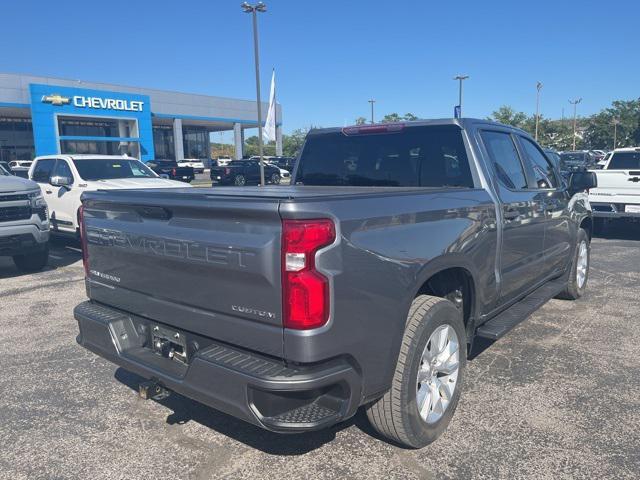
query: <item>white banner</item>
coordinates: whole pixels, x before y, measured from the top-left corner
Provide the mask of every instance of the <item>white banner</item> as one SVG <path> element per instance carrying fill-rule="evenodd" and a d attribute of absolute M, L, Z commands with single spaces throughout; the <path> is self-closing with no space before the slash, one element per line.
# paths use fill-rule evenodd
<path fill-rule="evenodd" d="M 276 109 L 275 86 L 275 69 L 272 74 L 270 92 L 269 105 L 263 133 L 264 140 L 268 142 L 276 140 Z"/>

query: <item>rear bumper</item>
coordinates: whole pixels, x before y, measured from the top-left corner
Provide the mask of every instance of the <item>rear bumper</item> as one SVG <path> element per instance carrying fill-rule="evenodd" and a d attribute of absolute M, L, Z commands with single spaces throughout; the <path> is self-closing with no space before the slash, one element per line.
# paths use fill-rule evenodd
<path fill-rule="evenodd" d="M 640 212 L 629 212 L 625 211 L 627 204 L 621 203 L 590 202 L 592 209 L 593 217 L 600 218 L 640 218 Z"/>
<path fill-rule="evenodd" d="M 272 431 L 287 433 L 321 429 L 351 417 L 360 405 L 362 380 L 355 368 L 345 359 L 334 359 L 313 365 L 286 365 L 284 361 L 184 332 L 194 349 L 188 365 L 160 356 L 147 347 L 151 330 L 157 323 L 92 302 L 85 302 L 74 308 L 74 315 L 79 324 L 78 344 L 120 366 L 141 376 L 158 382 L 167 388 L 238 418 Z"/>

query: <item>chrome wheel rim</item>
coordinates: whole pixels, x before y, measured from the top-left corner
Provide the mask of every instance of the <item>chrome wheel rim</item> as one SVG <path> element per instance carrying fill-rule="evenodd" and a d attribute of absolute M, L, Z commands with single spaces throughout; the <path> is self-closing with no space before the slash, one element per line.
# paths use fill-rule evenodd
<path fill-rule="evenodd" d="M 420 417 L 428 424 L 435 423 L 444 415 L 452 400 L 457 384 L 459 372 L 459 344 L 458 337 L 454 329 L 449 325 L 441 325 L 431 334 L 422 354 L 421 361 L 417 376 L 416 393 L 417 406 Z"/>
<path fill-rule="evenodd" d="M 240 175 L 235 178 L 235 185 L 239 186 L 243 186 L 245 183 L 245 179 L 244 177 Z"/>
<path fill-rule="evenodd" d="M 280 179 L 279 175 L 275 174 L 273 174 L 271 178 L 272 183 L 275 184 L 279 184 L 280 180 Z"/>
<path fill-rule="evenodd" d="M 579 246 L 578 257 L 576 268 L 576 278 L 578 287 L 581 288 L 583 287 L 586 281 L 587 274 L 588 268 L 588 250 L 587 246 L 586 241 L 582 241 Z"/>

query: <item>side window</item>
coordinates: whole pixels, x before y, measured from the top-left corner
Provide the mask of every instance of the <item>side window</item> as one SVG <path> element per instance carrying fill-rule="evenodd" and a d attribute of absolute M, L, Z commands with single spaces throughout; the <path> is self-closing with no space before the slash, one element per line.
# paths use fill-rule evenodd
<path fill-rule="evenodd" d="M 510 134 L 508 133 L 493 131 L 482 131 L 481 136 L 489 155 L 499 181 L 507 188 L 515 190 L 527 189 L 527 183 L 524 171 L 516 147 Z"/>
<path fill-rule="evenodd" d="M 50 177 L 56 161 L 55 159 L 42 159 L 37 162 L 32 175 L 32 180 L 39 183 L 49 183 Z"/>
<path fill-rule="evenodd" d="M 536 183 L 538 188 L 542 189 L 557 188 L 558 183 L 555 176 L 554 168 L 549 161 L 536 146 L 528 139 L 523 137 L 519 137 L 522 146 L 525 154 L 531 165 L 535 178 Z"/>
<path fill-rule="evenodd" d="M 73 175 L 71 170 L 66 160 L 62 160 L 58 159 L 56 164 L 51 176 L 60 176 L 69 178 L 73 184 Z"/>

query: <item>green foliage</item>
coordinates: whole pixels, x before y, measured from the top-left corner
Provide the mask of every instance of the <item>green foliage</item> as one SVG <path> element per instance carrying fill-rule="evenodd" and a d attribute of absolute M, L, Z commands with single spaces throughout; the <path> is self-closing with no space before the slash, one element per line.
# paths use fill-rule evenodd
<path fill-rule="evenodd" d="M 585 131 L 585 142 L 593 148 L 600 149 L 610 149 L 613 147 L 614 125 L 614 121 L 618 121 L 616 139 L 616 148 L 636 146 L 640 143 L 640 99 L 627 101 L 614 101 L 611 106 L 594 115 L 589 119 L 589 123 Z"/>
<path fill-rule="evenodd" d="M 359 117 L 355 119 L 355 125 L 363 125 L 367 123 L 367 119 L 364 117 Z"/>

